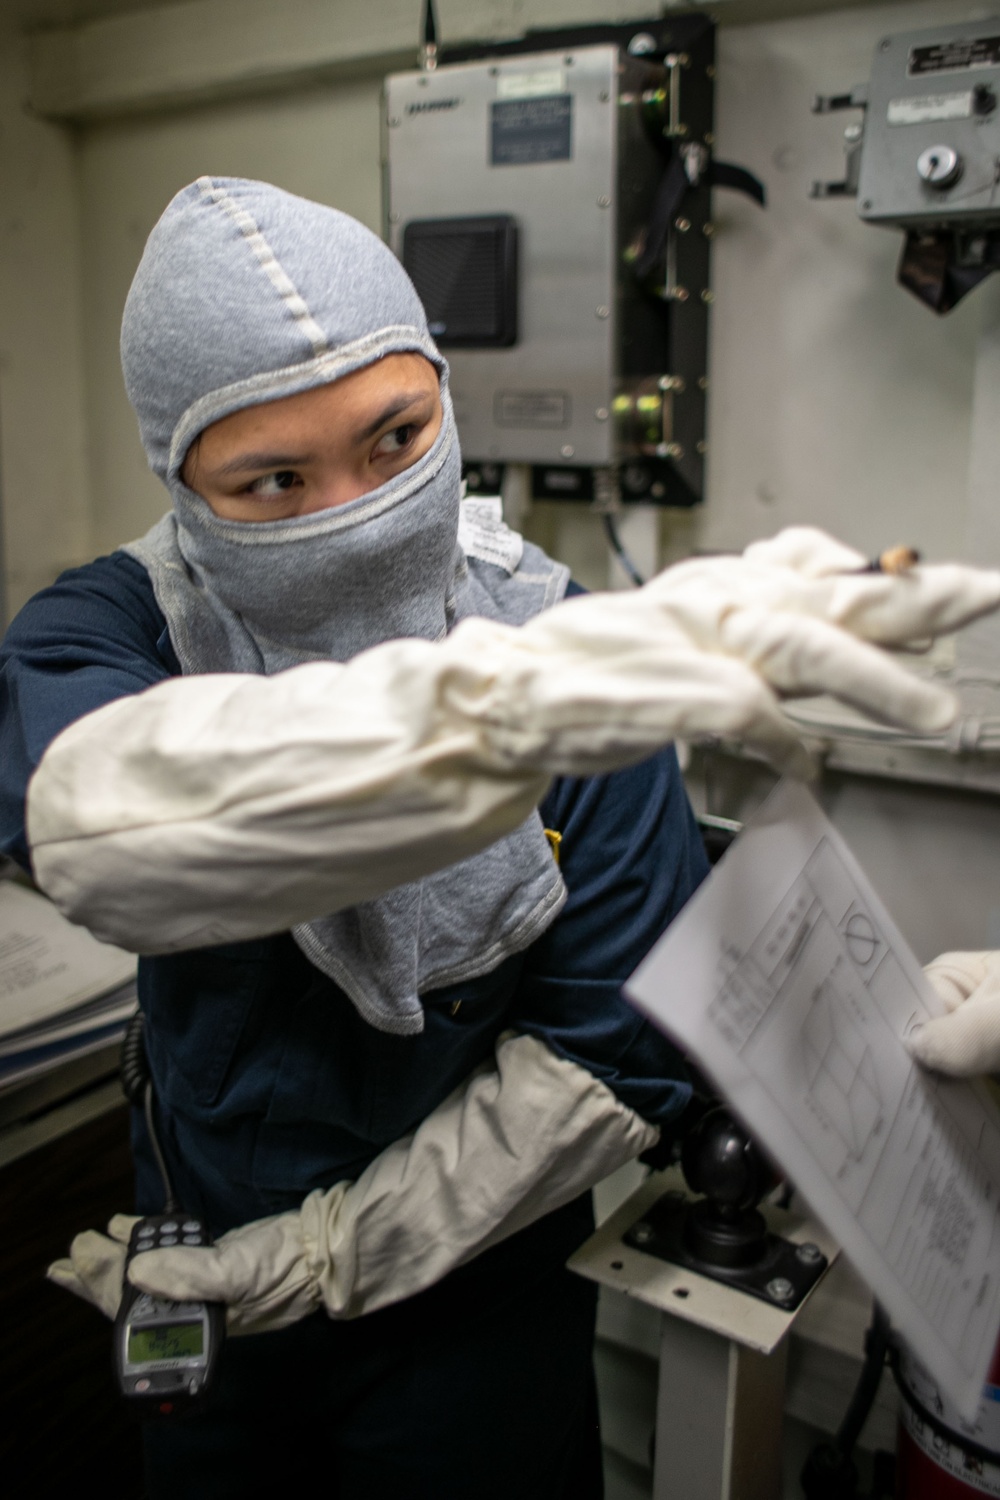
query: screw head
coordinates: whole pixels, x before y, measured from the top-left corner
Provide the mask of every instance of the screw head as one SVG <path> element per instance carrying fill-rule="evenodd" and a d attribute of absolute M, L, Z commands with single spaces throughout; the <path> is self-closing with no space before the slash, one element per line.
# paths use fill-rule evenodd
<path fill-rule="evenodd" d="M 388 123 L 390 128 L 394 128 L 398 127 L 401 123 L 400 117 L 390 117 Z"/>
<path fill-rule="evenodd" d="M 687 233 L 691 227 L 690 220 L 684 217 L 680 217 L 675 220 L 675 228 L 680 233 Z"/>
<path fill-rule="evenodd" d="M 798 1246 L 796 1252 L 796 1257 L 803 1263 L 809 1265 L 816 1265 L 823 1257 L 822 1253 L 817 1245 L 811 1242 L 805 1242 Z"/>
<path fill-rule="evenodd" d="M 560 450 L 561 456 L 568 459 L 574 456 L 575 450 L 574 446 L 570 444 L 564 444 Z"/>
<path fill-rule="evenodd" d="M 608 306 L 604 305 L 601 305 L 596 308 L 596 316 L 600 319 L 607 319 L 610 314 L 610 310 Z"/>
<path fill-rule="evenodd" d="M 389 222 L 393 224 L 400 222 L 400 214 L 395 211 L 391 211 L 388 216 Z"/>
<path fill-rule="evenodd" d="M 595 419 L 602 422 L 607 420 L 609 415 L 608 407 L 598 407 L 595 411 Z"/>
<path fill-rule="evenodd" d="M 598 97 L 600 102 L 608 102 L 610 98 L 609 90 L 601 90 Z"/>
<path fill-rule="evenodd" d="M 713 145 L 715 142 L 715 137 L 713 132 L 708 131 L 704 133 L 704 143 L 709 146 Z"/>
<path fill-rule="evenodd" d="M 795 1289 L 791 1281 L 783 1277 L 774 1277 L 767 1283 L 765 1289 L 769 1297 L 775 1302 L 789 1302 L 794 1296 Z"/>
<path fill-rule="evenodd" d="M 698 440 L 696 443 L 696 450 L 700 455 L 704 455 L 708 450 L 708 446 L 706 440 Z"/>
<path fill-rule="evenodd" d="M 703 391 L 707 391 L 709 387 L 709 381 L 707 376 L 703 375 L 698 377 L 697 385 Z"/>
<path fill-rule="evenodd" d="M 611 201 L 610 196 L 603 194 L 598 197 L 597 202 L 598 206 L 602 208 L 606 208 L 610 206 Z"/>
<path fill-rule="evenodd" d="M 702 227 L 702 232 L 705 237 L 710 238 L 714 235 L 716 225 L 711 221 L 706 221 Z"/>
<path fill-rule="evenodd" d="M 701 291 L 701 299 L 706 305 L 710 305 L 714 300 L 714 294 L 710 289 L 706 288 Z"/>
<path fill-rule="evenodd" d="M 648 1244 L 655 1238 L 655 1232 L 651 1225 L 644 1221 L 641 1221 L 633 1227 L 633 1237 L 637 1244 Z"/>
<path fill-rule="evenodd" d="M 689 294 L 688 289 L 680 285 L 676 285 L 669 288 L 667 294 L 670 299 L 684 302 L 688 300 Z"/>

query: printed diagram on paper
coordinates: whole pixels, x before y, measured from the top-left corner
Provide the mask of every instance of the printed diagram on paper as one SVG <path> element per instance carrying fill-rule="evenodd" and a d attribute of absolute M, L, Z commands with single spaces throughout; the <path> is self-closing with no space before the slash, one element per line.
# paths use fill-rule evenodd
<path fill-rule="evenodd" d="M 903 978 L 873 918 L 853 899 L 843 866 L 828 841 L 824 838 L 759 936 L 745 953 L 723 946 L 719 993 L 709 1008 L 709 1019 L 752 1070 L 760 1048 L 766 1049 L 765 1072 L 773 1070 L 775 1046 L 783 1052 L 790 1078 L 795 1078 L 809 1114 L 813 1142 L 854 1207 L 859 1208 L 881 1156 L 888 1111 L 894 1114 L 899 1102 L 889 1079 L 882 1080 L 876 1058 L 878 1038 L 870 1034 L 879 1012 L 873 1010 L 868 991 L 884 965 L 892 966 L 897 983 Z"/>
<path fill-rule="evenodd" d="M 911 1026 L 941 1010 L 899 932 L 839 836 L 803 788 L 782 785 L 629 983 L 628 993 L 700 1063 L 805 1195 L 887 1308 L 895 1324 L 959 1406 L 974 1410 L 1000 1322 L 1000 1118 L 982 1087 L 938 1079 L 915 1066 L 902 1041 Z"/>

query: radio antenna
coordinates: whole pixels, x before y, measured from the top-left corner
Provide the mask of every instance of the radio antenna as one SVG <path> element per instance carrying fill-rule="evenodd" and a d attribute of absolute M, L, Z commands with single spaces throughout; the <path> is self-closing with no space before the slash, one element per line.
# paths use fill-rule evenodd
<path fill-rule="evenodd" d="M 437 39 L 437 27 L 434 8 L 434 0 L 425 0 L 424 6 L 423 29 L 423 38 L 419 53 L 419 66 L 424 71 L 432 71 L 436 69 L 438 48 Z"/>

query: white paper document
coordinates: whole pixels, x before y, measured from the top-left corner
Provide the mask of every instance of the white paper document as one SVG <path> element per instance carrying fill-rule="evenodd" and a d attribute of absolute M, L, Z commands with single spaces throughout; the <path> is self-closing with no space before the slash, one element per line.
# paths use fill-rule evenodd
<path fill-rule="evenodd" d="M 122 986 L 136 974 L 136 956 L 97 941 L 84 929 L 69 923 L 45 897 L 7 880 L 0 882 L 0 1037 L 31 1027 L 88 1000 Z"/>
<path fill-rule="evenodd" d="M 707 1073 L 764 1148 L 775 1158 L 846 1252 L 913 1350 L 965 1416 L 974 1416 L 1000 1325 L 1000 1115 L 983 1085 L 946 1080 L 917 1067 L 903 1044 L 910 1027 L 944 1010 L 898 930 L 843 841 L 806 790 L 788 781 L 778 788 L 627 984 L 626 993 Z"/>

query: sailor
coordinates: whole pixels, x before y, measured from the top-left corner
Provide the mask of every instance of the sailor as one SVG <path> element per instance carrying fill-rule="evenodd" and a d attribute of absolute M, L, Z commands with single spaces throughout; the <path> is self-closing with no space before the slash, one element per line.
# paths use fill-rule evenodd
<path fill-rule="evenodd" d="M 180 1199 L 222 1238 L 214 1250 L 160 1250 L 134 1261 L 132 1279 L 159 1294 L 224 1299 L 232 1334 L 211 1409 L 146 1431 L 148 1495 L 253 1496 L 300 1479 L 349 1497 L 598 1496 L 601 1484 L 591 1362 L 595 1295 L 563 1265 L 591 1228 L 590 1186 L 626 1160 L 665 1147 L 692 1094 L 682 1058 L 623 1001 L 620 986 L 705 875 L 705 859 L 669 741 L 728 735 L 798 772 L 809 762 L 778 700 L 822 690 L 914 731 L 940 730 L 956 711 L 944 689 L 911 676 L 881 650 L 951 630 L 1000 603 L 1000 576 L 952 566 L 875 575 L 859 555 L 815 531 L 794 529 L 735 558 L 691 559 L 631 595 L 580 597 L 565 568 L 504 527 L 497 504 L 461 502 L 460 460 L 446 370 L 407 275 L 377 237 L 339 212 L 254 182 L 204 177 L 177 194 L 151 235 L 127 301 L 122 336 L 124 375 L 150 463 L 170 491 L 171 511 L 142 539 L 61 578 L 28 604 L 7 633 L 0 682 L 0 843 L 72 920 L 136 953 L 160 1135 Z M 52 1276 L 113 1315 L 120 1296 L 127 1218 L 80 1235 Z M 141 1118 L 133 1128 L 141 1213 L 161 1207 L 149 1141 Z"/>

